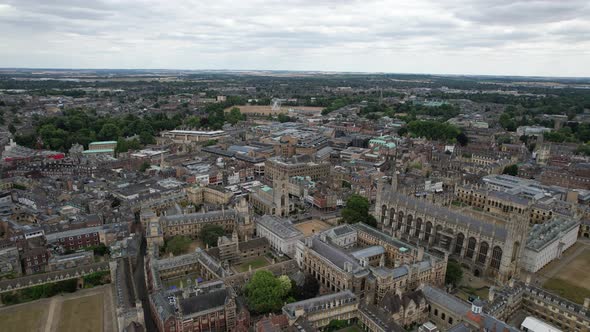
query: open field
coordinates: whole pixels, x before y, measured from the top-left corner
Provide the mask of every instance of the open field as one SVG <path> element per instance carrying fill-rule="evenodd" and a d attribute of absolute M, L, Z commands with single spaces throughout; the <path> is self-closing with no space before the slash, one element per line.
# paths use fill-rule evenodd
<path fill-rule="evenodd" d="M 62 303 L 60 318 L 59 317 L 58 331 L 73 332 L 83 331 L 88 332 L 103 332 L 103 307 L 104 295 L 99 293 L 93 295 L 67 300 Z"/>
<path fill-rule="evenodd" d="M 582 304 L 585 297 L 590 297 L 590 276 L 587 272 L 590 264 L 590 247 L 582 243 L 578 243 L 566 251 L 561 259 L 554 261 L 538 272 L 545 279 L 541 279 L 543 287 L 548 290 L 575 302 Z"/>
<path fill-rule="evenodd" d="M 112 285 L 105 285 L 89 289 L 80 290 L 74 293 L 65 294 L 30 302 L 0 308 L 0 331 L 15 332 L 35 331 L 42 332 L 80 331 L 89 332 L 114 332 L 116 328 L 115 314 L 113 310 Z"/>
<path fill-rule="evenodd" d="M 273 111 L 271 105 L 244 105 L 240 106 L 233 106 L 238 108 L 239 108 L 241 113 L 244 114 L 273 115 L 282 113 L 284 114 L 288 113 L 289 108 L 298 109 L 296 110 L 316 111 L 319 113 L 324 108 L 322 107 L 296 106 L 282 106 L 278 111 Z M 225 112 L 229 112 L 233 107 L 231 107 L 224 110 Z"/>
<path fill-rule="evenodd" d="M 47 299 L 44 300 L 17 305 L 5 308 L 0 310 L 1 331 L 12 332 L 37 331 L 41 331 L 45 324 L 47 317 L 49 306 L 46 304 L 50 301 Z"/>
<path fill-rule="evenodd" d="M 245 272 L 249 270 L 249 267 L 251 264 L 252 270 L 266 266 L 270 265 L 270 263 L 265 257 L 261 256 L 260 257 L 256 257 L 252 259 L 244 261 L 244 262 L 234 268 L 239 272 Z"/>
<path fill-rule="evenodd" d="M 547 290 L 579 304 L 583 304 L 585 298 L 590 298 L 590 290 L 587 288 L 578 286 L 571 281 L 559 278 L 551 278 L 543 284 L 543 288 L 547 289 Z"/>
<path fill-rule="evenodd" d="M 328 223 L 325 222 L 318 219 L 314 219 L 300 223 L 294 225 L 297 229 L 301 231 L 306 237 L 325 230 L 331 227 Z"/>

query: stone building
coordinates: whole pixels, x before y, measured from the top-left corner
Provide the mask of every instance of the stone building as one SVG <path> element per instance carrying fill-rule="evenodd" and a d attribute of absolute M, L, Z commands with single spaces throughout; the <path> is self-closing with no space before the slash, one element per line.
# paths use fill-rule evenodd
<path fill-rule="evenodd" d="M 519 263 L 526 238 L 528 222 L 524 222 L 520 219 L 504 219 L 474 212 L 473 215 L 463 214 L 435 204 L 423 199 L 405 195 L 397 191 L 397 176 L 394 176 L 390 184 L 380 179 L 375 209 L 375 216 L 382 230 L 399 238 L 411 243 L 419 243 L 432 252 L 445 253 L 455 258 L 462 263 L 470 267 L 475 276 L 485 276 L 496 278 L 501 281 L 506 281 L 519 272 Z"/>
<path fill-rule="evenodd" d="M 331 163 L 325 163 L 307 162 L 299 161 L 294 157 L 289 159 L 275 158 L 271 158 L 265 161 L 265 178 L 271 182 L 276 178 L 284 177 L 289 178 L 295 176 L 308 176 L 313 180 L 325 179 L 330 173 Z"/>
<path fill-rule="evenodd" d="M 556 326 L 564 331 L 571 331 L 578 332 L 590 330 L 590 299 L 586 298 L 583 305 L 569 301 L 557 295 L 530 284 L 530 277 L 525 282 L 517 281 L 512 281 L 503 288 L 490 288 L 488 301 L 484 307 L 484 312 L 503 320 L 509 320 L 513 314 L 518 312 L 523 311 L 549 323 Z"/>
<path fill-rule="evenodd" d="M 553 260 L 561 258 L 562 253 L 576 243 L 578 237 L 578 233 L 580 222 L 572 219 L 566 220 L 559 218 L 543 224 L 536 225 L 530 230 L 523 254 L 522 263 L 522 267 L 526 270 L 533 273 L 538 271 Z"/>
<path fill-rule="evenodd" d="M 293 226 L 289 219 L 266 215 L 264 215 L 256 220 L 256 232 L 257 236 L 266 238 L 270 244 L 270 248 L 272 249 L 280 255 L 286 255 L 290 257 L 294 257 L 297 242 L 304 237 L 303 233 Z"/>
<path fill-rule="evenodd" d="M 9 277 L 18 277 L 22 275 L 22 271 L 21 264 L 19 257 L 19 252 L 17 247 L 8 247 L 6 248 L 0 249 L 0 278 Z"/>
<path fill-rule="evenodd" d="M 222 282 L 215 282 L 190 289 L 168 293 L 160 292 L 154 293 L 149 296 L 149 302 L 152 310 L 154 321 L 159 331 L 166 332 L 199 331 L 235 331 L 237 326 L 238 306 L 235 294 L 231 288 L 226 288 Z"/>
<path fill-rule="evenodd" d="M 168 238 L 179 235 L 189 236 L 194 238 L 198 237 L 202 229 L 206 225 L 214 225 L 221 226 L 228 233 L 233 231 L 237 224 L 238 218 L 238 214 L 236 210 L 232 209 L 224 209 L 221 210 L 205 212 L 182 214 L 166 216 L 161 216 L 160 221 L 164 238 Z"/>
<path fill-rule="evenodd" d="M 342 320 L 350 323 L 356 316 L 359 303 L 357 297 L 349 290 L 321 296 L 301 301 L 286 304 L 282 309 L 283 313 L 287 316 L 290 325 L 295 324 L 300 319 L 305 319 L 312 326 L 317 329 L 327 326 L 333 320 Z"/>
<path fill-rule="evenodd" d="M 298 264 L 303 271 L 315 277 L 326 292 L 335 292 L 350 290 L 366 303 L 375 303 L 382 300 L 388 292 L 399 290 L 403 292 L 415 289 L 422 283 L 430 283 L 442 286 L 447 263 L 446 258 L 424 253 L 423 249 L 397 240 L 369 226 L 360 223 L 349 227 L 353 227 L 357 233 L 357 240 L 353 247 L 348 245 L 347 249 L 338 246 L 331 242 L 325 233 L 304 239 L 298 242 L 295 257 Z"/>
<path fill-rule="evenodd" d="M 250 201 L 255 211 L 261 214 L 271 215 L 285 217 L 289 215 L 294 209 L 294 204 L 290 201 L 289 183 L 288 178 L 284 177 L 280 178 L 276 178 L 273 182 L 273 187 L 263 186 L 256 188 L 250 195 Z"/>

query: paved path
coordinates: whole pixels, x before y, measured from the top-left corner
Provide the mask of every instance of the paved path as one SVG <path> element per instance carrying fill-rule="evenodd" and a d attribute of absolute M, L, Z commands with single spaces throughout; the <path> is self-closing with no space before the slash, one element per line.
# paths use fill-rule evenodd
<path fill-rule="evenodd" d="M 54 318 L 56 315 L 55 310 L 58 303 L 59 301 L 59 305 L 61 308 L 62 296 L 58 295 L 53 297 L 50 300 L 49 308 L 47 320 L 46 320 L 44 332 L 51 332 L 54 322 Z"/>

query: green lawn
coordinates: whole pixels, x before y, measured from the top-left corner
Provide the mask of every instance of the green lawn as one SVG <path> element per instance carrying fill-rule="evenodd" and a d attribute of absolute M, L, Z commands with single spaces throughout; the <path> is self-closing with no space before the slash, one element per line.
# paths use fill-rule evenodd
<path fill-rule="evenodd" d="M 558 278 L 551 278 L 544 283 L 543 287 L 549 291 L 579 304 L 583 304 L 585 298 L 590 297 L 590 291 L 586 288 L 581 287 L 577 286 L 566 280 Z"/>
<path fill-rule="evenodd" d="M 469 297 L 469 296 L 478 297 L 482 299 L 487 300 L 489 292 L 489 287 L 484 287 L 477 289 L 472 287 L 466 286 L 460 286 L 456 295 L 466 301 L 468 301 Z"/>
<path fill-rule="evenodd" d="M 176 278 L 168 280 L 163 281 L 163 283 L 166 289 L 168 289 L 174 286 L 177 288 L 181 288 L 181 283 L 182 281 L 182 286 L 185 287 L 189 284 L 187 279 L 191 279 L 193 287 L 195 284 L 195 280 L 200 277 L 200 275 L 196 273 L 192 273 L 194 274 L 191 274 Z"/>
<path fill-rule="evenodd" d="M 266 266 L 270 264 L 266 258 L 262 257 L 257 257 L 245 261 L 236 267 L 237 272 L 245 272 L 249 270 L 249 266 L 251 266 L 252 270 Z"/>
<path fill-rule="evenodd" d="M 103 316 L 104 312 L 103 307 L 103 293 L 89 296 L 67 300 L 63 303 L 59 322 L 58 331 L 73 332 L 103 332 Z"/>
<path fill-rule="evenodd" d="M 8 307 L 0 311 L 0 330 L 8 332 L 13 332 L 36 331 L 43 327 L 44 321 L 41 322 L 45 313 L 49 306 L 47 301 L 42 303 L 37 302 L 18 306 L 19 307 Z"/>
<path fill-rule="evenodd" d="M 336 331 L 339 332 L 361 332 L 363 331 L 360 327 L 356 325 L 352 325 L 352 326 L 347 327 L 343 329 Z"/>

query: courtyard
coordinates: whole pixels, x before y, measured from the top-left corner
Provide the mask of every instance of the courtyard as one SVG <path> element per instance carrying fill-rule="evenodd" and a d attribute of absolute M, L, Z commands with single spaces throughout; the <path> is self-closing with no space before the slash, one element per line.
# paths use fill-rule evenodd
<path fill-rule="evenodd" d="M 294 227 L 296 228 L 303 233 L 306 237 L 323 231 L 333 226 L 321 220 L 317 219 L 312 219 L 310 220 L 295 224 Z"/>
<path fill-rule="evenodd" d="M 267 258 L 263 256 L 258 256 L 260 257 L 257 257 L 246 260 L 240 264 L 235 267 L 236 271 L 242 273 L 240 272 L 245 272 L 249 271 L 251 265 L 251 269 L 253 270 L 267 266 L 271 264 L 271 263 Z"/>
<path fill-rule="evenodd" d="M 585 242 L 579 242 L 568 250 L 562 258 L 551 263 L 538 272 L 543 278 L 539 279 L 545 289 L 568 299 L 579 304 L 583 304 L 585 298 L 590 297 L 590 276 L 588 273 L 588 266 L 590 266 L 590 246 Z"/>

